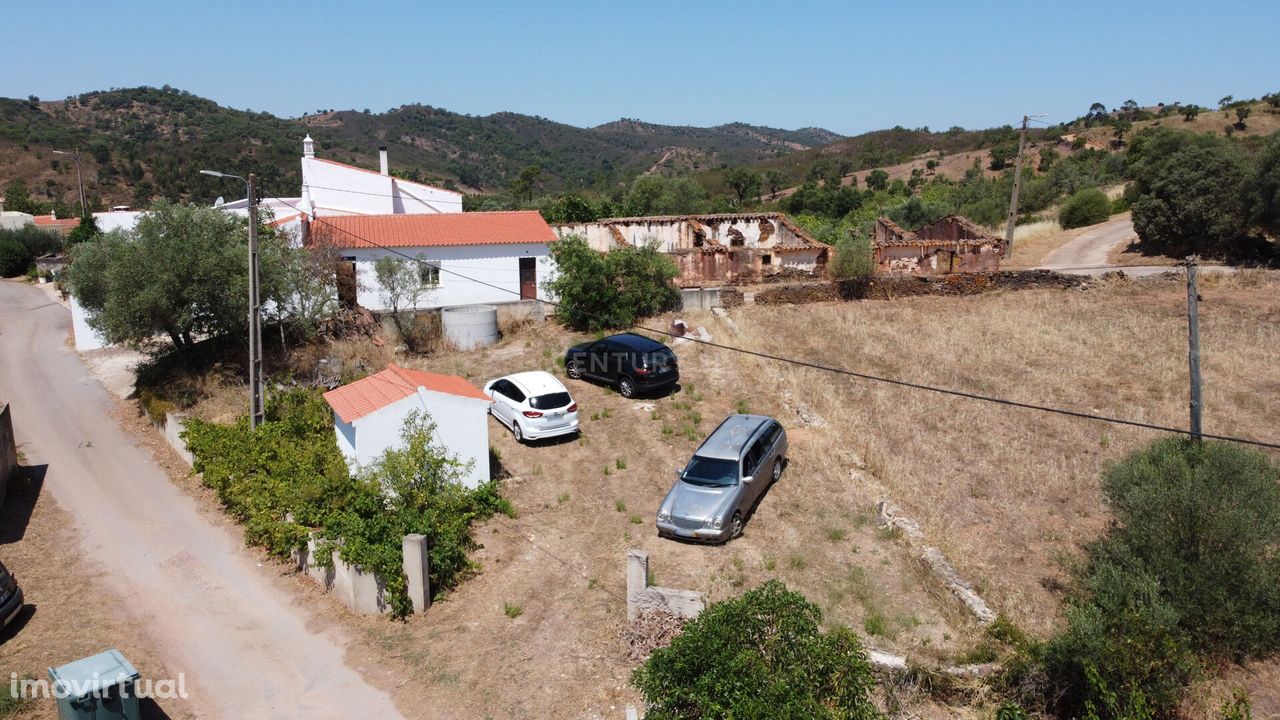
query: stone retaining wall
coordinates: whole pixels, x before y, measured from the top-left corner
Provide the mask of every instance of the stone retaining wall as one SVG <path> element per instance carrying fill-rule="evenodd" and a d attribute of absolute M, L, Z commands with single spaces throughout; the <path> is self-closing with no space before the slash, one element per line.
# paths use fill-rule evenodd
<path fill-rule="evenodd" d="M 755 303 L 765 305 L 793 304 L 860 299 L 893 299 L 899 297 L 930 295 L 955 296 L 973 295 L 996 291 L 1045 288 L 1064 289 L 1079 287 L 1089 281 L 1087 277 L 1061 274 L 1046 270 L 1004 271 L 988 273 L 963 273 L 934 276 L 883 275 L 861 279 L 829 282 L 779 285 L 755 292 Z"/>

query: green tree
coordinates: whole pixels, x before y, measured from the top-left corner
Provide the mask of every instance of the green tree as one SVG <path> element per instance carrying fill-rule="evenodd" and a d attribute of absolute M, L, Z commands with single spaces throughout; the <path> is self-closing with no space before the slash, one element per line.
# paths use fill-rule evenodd
<path fill-rule="evenodd" d="M 247 325 L 248 295 L 247 227 L 243 218 L 212 208 L 172 204 L 162 201 L 140 219 L 132 232 L 114 231 L 74 246 L 68 276 L 70 287 L 88 313 L 89 325 L 102 332 L 110 343 L 142 344 L 161 334 L 168 337 L 178 351 L 189 351 L 197 336 L 242 333 Z M 288 244 L 265 227 L 259 231 L 260 293 L 264 301 L 281 299 L 281 267 Z"/>
<path fill-rule="evenodd" d="M 433 284 L 429 282 L 432 277 L 432 268 L 421 256 L 416 261 L 392 255 L 384 255 L 374 262 L 375 277 L 379 286 L 378 293 L 383 306 L 387 309 L 398 332 L 408 348 L 415 352 L 420 350 L 425 341 L 417 326 L 416 310 L 424 295 L 428 293 Z"/>
<path fill-rule="evenodd" d="M 1251 113 L 1251 108 L 1246 105 L 1242 105 L 1235 108 L 1235 112 L 1237 119 L 1235 126 L 1237 130 L 1244 130 L 1247 126 L 1245 121 Z"/>
<path fill-rule="evenodd" d="M 1276 238 L 1280 238 L 1280 133 L 1273 133 L 1257 160 L 1252 180 L 1249 182 L 1250 194 L 1249 203 L 1252 222 Z"/>
<path fill-rule="evenodd" d="M 1184 117 L 1184 121 L 1189 122 L 1195 120 L 1201 111 L 1201 109 L 1198 105 L 1190 104 L 1181 109 Z"/>
<path fill-rule="evenodd" d="M 32 224 L 28 224 L 20 228 L 12 230 L 0 229 L 0 277 L 13 277 L 27 272 L 36 257 L 59 250 L 62 244 L 60 235 L 43 229 Z"/>
<path fill-rule="evenodd" d="M 87 213 L 80 218 L 77 227 L 72 230 L 67 237 L 68 243 L 74 245 L 94 238 L 101 234 L 101 233 L 92 214 Z"/>
<path fill-rule="evenodd" d="M 874 679 L 860 642 L 848 628 L 837 628 L 827 633 L 821 632 L 822 610 L 775 580 L 733 599 L 718 602 L 688 622 L 670 646 L 657 650 L 632 678 L 648 705 L 647 717 L 656 720 L 699 720 L 703 718 L 766 718 L 868 720 L 880 717 L 871 699 Z"/>
<path fill-rule="evenodd" d="M 1232 103 L 1234 99 L 1233 95 L 1227 95 L 1219 99 L 1218 103 L 1221 110 L 1226 110 L 1228 106 Z"/>
<path fill-rule="evenodd" d="M 739 206 L 746 204 L 748 198 L 753 198 L 758 195 L 761 183 L 761 179 L 758 173 L 742 168 L 732 168 L 726 173 L 725 180 L 726 185 L 736 194 Z"/>
<path fill-rule="evenodd" d="M 1115 138 L 1115 145 L 1118 147 L 1124 145 L 1124 136 L 1129 133 L 1133 126 L 1133 122 L 1127 117 L 1117 118 L 1113 124 L 1113 134 Z"/>
<path fill-rule="evenodd" d="M 658 175 L 641 175 L 634 180 L 623 200 L 623 209 L 626 215 L 633 216 L 694 214 L 703 211 L 706 201 L 706 190 L 697 182 L 689 178 L 668 178 Z"/>
<path fill-rule="evenodd" d="M 835 255 L 828 267 L 832 276 L 838 279 L 854 279 L 869 276 L 873 271 L 872 250 L 869 233 L 860 232 L 845 232 L 835 247 Z"/>
<path fill-rule="evenodd" d="M 877 168 L 868 173 L 865 179 L 868 189 L 876 191 L 881 191 L 886 189 L 888 184 L 889 176 L 885 170 Z"/>
<path fill-rule="evenodd" d="M 1106 195 L 1098 188 L 1087 188 L 1079 191 L 1070 197 L 1063 205 L 1059 215 L 1059 223 L 1062 228 L 1067 229 L 1082 227 L 1099 223 L 1104 221 L 1110 216 L 1111 204 Z"/>
<path fill-rule="evenodd" d="M 1178 257 L 1194 253 L 1216 256 L 1232 255 L 1245 247 L 1246 209 L 1244 200 L 1247 166 L 1236 148 L 1222 139 L 1209 135 L 1174 131 L 1166 128 L 1152 128 L 1136 135 L 1130 144 L 1126 162 L 1134 184 L 1133 222 L 1143 247 L 1151 252 Z"/>
<path fill-rule="evenodd" d="M 993 170 L 1001 170 L 1009 166 L 1010 162 L 1014 160 L 1018 152 L 1018 145 L 1016 141 L 1010 141 L 994 145 L 990 152 L 990 162 L 989 167 Z"/>
<path fill-rule="evenodd" d="M 768 190 L 771 198 L 776 197 L 779 191 L 786 182 L 786 177 L 784 173 L 777 169 L 769 169 L 764 174 L 764 183 Z"/>
<path fill-rule="evenodd" d="M 543 286 L 558 302 L 556 313 L 561 322 L 570 327 L 595 331 L 628 327 L 637 320 L 678 306 L 680 295 L 672 283 L 679 271 L 672 259 L 659 251 L 654 243 L 613 249 L 604 254 L 591 249 L 584 237 L 568 236 L 551 245 L 551 254 L 557 266 L 557 274 Z"/>
<path fill-rule="evenodd" d="M 532 200 L 542 176 L 542 171 L 539 165 L 529 165 L 522 169 L 515 180 L 511 184 L 511 190 L 517 200 L 528 202 Z"/>
<path fill-rule="evenodd" d="M 1038 152 L 1039 160 L 1037 170 L 1043 173 L 1049 171 L 1057 160 L 1059 156 L 1057 149 L 1052 146 L 1045 146 L 1040 148 Z"/>

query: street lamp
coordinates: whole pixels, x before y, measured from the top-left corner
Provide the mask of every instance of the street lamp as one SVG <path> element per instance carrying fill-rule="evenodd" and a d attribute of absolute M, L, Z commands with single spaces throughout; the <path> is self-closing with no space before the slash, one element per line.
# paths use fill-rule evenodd
<path fill-rule="evenodd" d="M 250 355 L 249 364 L 250 406 L 250 429 L 255 431 L 264 419 L 262 367 L 262 341 L 261 337 L 257 234 L 257 214 L 254 193 L 255 174 L 250 174 L 248 178 L 212 170 L 200 170 L 201 174 L 219 178 L 229 178 L 241 180 L 246 185 L 246 197 L 249 220 L 249 337 Z"/>
<path fill-rule="evenodd" d="M 58 150 L 52 150 L 54 154 L 74 156 L 77 171 L 77 175 L 79 190 L 79 199 L 81 207 L 80 217 L 84 217 L 87 213 L 87 209 L 85 201 L 84 189 L 80 161 L 80 152 L 78 148 L 73 152 Z"/>

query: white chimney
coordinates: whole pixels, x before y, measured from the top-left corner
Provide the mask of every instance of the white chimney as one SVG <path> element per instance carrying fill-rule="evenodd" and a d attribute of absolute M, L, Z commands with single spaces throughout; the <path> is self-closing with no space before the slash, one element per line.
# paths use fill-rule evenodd
<path fill-rule="evenodd" d="M 380 173 L 385 176 L 389 175 L 389 165 L 387 147 L 385 146 L 380 146 L 379 149 L 380 169 Z"/>
<path fill-rule="evenodd" d="M 304 157 L 310 158 L 314 157 L 314 140 L 308 135 L 303 139 L 304 151 Z"/>

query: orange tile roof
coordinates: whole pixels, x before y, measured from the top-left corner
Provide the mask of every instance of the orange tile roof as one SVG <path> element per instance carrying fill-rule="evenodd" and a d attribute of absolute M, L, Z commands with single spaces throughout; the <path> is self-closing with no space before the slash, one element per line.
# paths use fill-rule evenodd
<path fill-rule="evenodd" d="M 488 402 L 489 398 L 480 390 L 462 377 L 408 369 L 391 362 L 385 370 L 327 392 L 322 396 L 344 422 L 350 423 L 416 393 L 419 386 L 433 391 L 481 400 Z"/>
<path fill-rule="evenodd" d="M 76 227 L 79 223 L 78 218 L 57 218 L 51 214 L 49 215 L 38 215 L 33 217 L 33 223 L 38 226 L 54 226 L 63 228 Z"/>
<path fill-rule="evenodd" d="M 339 248 L 456 246 L 523 243 L 551 243 L 558 237 L 537 211 L 509 211 L 505 212 L 474 212 L 431 214 L 359 215 L 318 217 L 310 223 L 313 241 L 323 241 Z"/>

